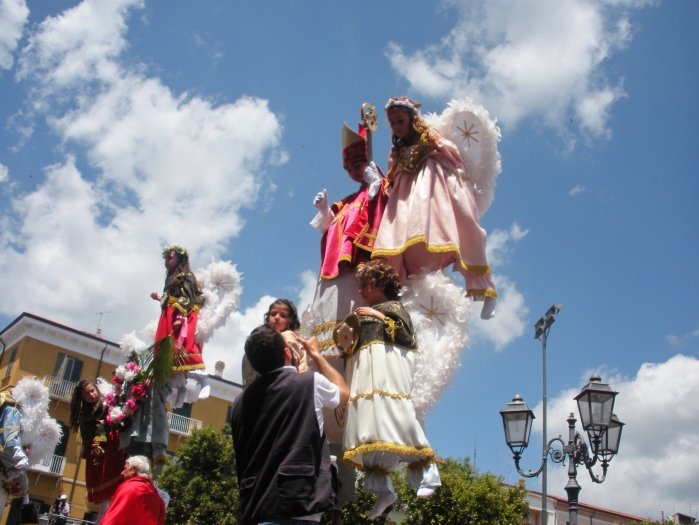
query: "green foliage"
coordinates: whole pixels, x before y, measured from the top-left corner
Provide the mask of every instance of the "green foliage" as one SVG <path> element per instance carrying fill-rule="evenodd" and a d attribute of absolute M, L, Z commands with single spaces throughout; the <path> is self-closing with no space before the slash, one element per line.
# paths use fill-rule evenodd
<path fill-rule="evenodd" d="M 363 477 L 360 473 L 358 479 L 356 489 L 356 501 L 345 506 L 342 511 L 342 525 L 365 525 L 369 523 L 373 525 L 382 525 L 385 523 L 386 513 L 373 521 L 367 521 L 367 515 L 373 506 L 376 500 L 376 495 L 362 492 L 361 489 Z M 330 512 L 326 512 L 322 517 L 320 525 L 331 525 L 331 520 L 332 516 Z"/>
<path fill-rule="evenodd" d="M 439 464 L 442 487 L 436 490 L 434 495 L 426 499 L 417 498 L 413 490 L 408 489 L 406 482 L 401 478 L 400 489 L 396 487 L 400 502 L 407 512 L 405 525 L 438 524 L 442 525 L 453 524 L 488 525 L 496 523 L 500 525 L 520 525 L 523 517 L 528 511 L 525 488 L 521 486 L 512 488 L 501 486 L 501 479 L 490 473 L 480 474 L 472 467 L 467 459 L 460 461 L 449 458 L 445 464 Z"/>
<path fill-rule="evenodd" d="M 408 488 L 405 473 L 397 472 L 393 474 L 393 482 L 398 499 L 391 509 L 403 511 L 406 516 L 400 525 L 493 525 L 521 525 L 523 516 L 528 512 L 528 504 L 526 500 L 526 489 L 522 486 L 512 488 L 501 486 L 501 479 L 490 473 L 480 474 L 472 467 L 467 459 L 461 460 L 449 459 L 439 466 L 442 485 L 431 497 L 423 499 L 416 497 L 415 490 Z M 343 510 L 342 521 L 343 525 L 358 525 L 367 523 L 366 516 L 375 501 L 375 496 L 361 493 L 361 478 L 358 483 L 357 501 L 346 506 Z M 386 521 L 387 513 L 370 523 L 381 525 Z M 324 523 L 329 523 L 329 517 L 324 517 Z"/>
<path fill-rule="evenodd" d="M 235 471 L 235 457 L 229 425 L 219 432 L 210 426 L 201 430 L 194 430 L 188 442 L 178 448 L 178 462 L 169 464 L 158 480 L 158 486 L 170 494 L 171 498 L 166 517 L 167 525 L 185 525 L 189 523 L 196 524 L 237 525 L 238 509 L 238 486 Z"/>
<path fill-rule="evenodd" d="M 393 473 L 393 482 L 399 499 L 389 510 L 395 509 L 404 512 L 406 517 L 400 525 L 520 525 L 528 510 L 525 487 L 505 487 L 501 485 L 501 479 L 490 473 L 480 474 L 472 467 L 467 459 L 462 460 L 448 459 L 445 463 L 439 464 L 442 485 L 430 498 L 418 499 L 414 490 L 408 488 L 404 471 Z M 169 466 L 160 477 L 159 486 L 170 494 L 171 500 L 167 513 L 167 524 L 172 525 L 200 524 L 237 525 L 238 507 L 238 495 L 233 448 L 229 426 L 220 432 L 208 427 L 202 430 L 194 431 L 189 441 L 180 447 L 178 453 L 179 461 Z M 388 512 L 370 523 L 366 516 L 375 503 L 376 495 L 361 493 L 362 475 L 357 481 L 357 501 L 344 507 L 342 514 L 342 525 L 385 525 Z M 330 525 L 331 513 L 325 513 L 320 525 Z"/>

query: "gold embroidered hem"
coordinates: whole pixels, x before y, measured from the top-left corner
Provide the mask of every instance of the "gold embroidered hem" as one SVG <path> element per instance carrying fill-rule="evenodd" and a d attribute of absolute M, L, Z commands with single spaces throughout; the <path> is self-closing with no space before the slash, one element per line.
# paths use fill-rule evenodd
<path fill-rule="evenodd" d="M 335 347 L 335 343 L 333 339 L 331 338 L 327 338 L 329 339 L 324 339 L 319 341 L 320 347 L 320 351 L 323 351 L 333 347 Z"/>
<path fill-rule="evenodd" d="M 365 224 L 353 242 L 354 245 L 368 252 L 372 252 L 374 243 L 377 236 L 378 230 L 377 228 L 372 228 L 370 233 L 368 232 L 369 228 L 369 224 Z M 366 243 L 361 242 L 366 239 Z"/>
<path fill-rule="evenodd" d="M 355 448 L 344 451 L 342 460 L 357 465 L 357 463 L 349 461 L 354 457 L 363 454 L 376 451 L 387 452 L 403 455 L 413 456 L 433 459 L 435 454 L 431 447 L 420 447 L 380 441 L 374 442 L 366 443 L 362 444 Z M 358 468 L 364 468 L 361 464 Z"/>
<path fill-rule="evenodd" d="M 324 332 L 328 331 L 332 331 L 341 321 L 328 321 L 323 323 L 315 325 L 312 332 L 312 335 L 317 336 Z"/>
<path fill-rule="evenodd" d="M 396 256 L 401 254 L 411 246 L 421 243 L 425 244 L 425 249 L 429 252 L 436 253 L 453 252 L 457 254 L 461 268 L 467 271 L 478 274 L 490 274 L 491 270 L 490 266 L 486 266 L 468 265 L 462 261 L 460 250 L 456 244 L 439 245 L 428 245 L 426 236 L 422 234 L 407 240 L 402 247 L 394 249 L 375 249 L 372 253 L 372 259 L 376 258 Z"/>
<path fill-rule="evenodd" d="M 380 390 L 374 390 L 373 392 L 357 394 L 349 399 L 347 403 L 348 405 L 354 401 L 364 398 L 368 398 L 376 395 L 380 395 L 388 397 L 395 399 L 411 399 L 411 396 L 407 394 L 397 394 L 384 391 Z"/>
<path fill-rule="evenodd" d="M 382 477 L 390 476 L 390 471 L 380 466 L 376 465 L 370 466 L 361 468 L 365 475 L 375 474 Z"/>
<path fill-rule="evenodd" d="M 430 466 L 434 462 L 436 461 L 436 458 L 425 458 L 425 459 L 408 464 L 407 469 L 410 471 L 415 471 L 422 470 Z"/>
<path fill-rule="evenodd" d="M 189 311 L 184 307 L 180 303 L 181 298 L 178 298 L 173 296 L 169 296 L 167 302 L 168 305 L 175 309 L 184 316 L 188 316 L 191 311 L 199 312 L 201 308 L 200 305 L 195 304 L 190 306 Z"/>
<path fill-rule="evenodd" d="M 203 363 L 198 363 L 200 364 L 187 365 L 177 366 L 173 366 L 172 369 L 174 371 L 187 371 L 201 369 L 205 369 L 206 365 Z"/>
<path fill-rule="evenodd" d="M 468 291 L 466 295 L 472 297 L 476 300 L 479 298 L 489 297 L 490 298 L 498 298 L 497 292 L 492 289 L 489 288 L 485 289 L 472 289 Z"/>

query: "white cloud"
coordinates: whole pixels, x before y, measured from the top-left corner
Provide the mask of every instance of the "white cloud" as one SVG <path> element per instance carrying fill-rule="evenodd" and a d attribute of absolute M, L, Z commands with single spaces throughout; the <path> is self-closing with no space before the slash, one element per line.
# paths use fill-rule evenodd
<path fill-rule="evenodd" d="M 677 346 L 683 345 L 690 340 L 694 338 L 699 337 L 699 328 L 693 331 L 682 336 L 677 336 L 673 334 L 669 334 L 665 336 L 665 340 L 670 344 Z"/>
<path fill-rule="evenodd" d="M 506 125 L 513 126 L 525 118 L 542 118 L 547 125 L 563 131 L 565 122 L 572 116 L 583 132 L 598 136 L 608 135 L 606 126 L 611 105 L 624 95 L 621 81 L 608 81 L 601 65 L 615 52 L 627 46 L 632 37 L 630 11 L 655 2 L 648 0 L 611 1 L 569 0 L 523 0 L 515 3 L 505 0 L 452 0 L 445 3 L 456 8 L 459 14 L 459 22 L 441 42 L 408 55 L 397 44 L 390 44 L 387 53 L 394 69 L 408 80 L 412 89 L 425 96 L 442 98 L 469 96 L 483 104 Z"/>
<path fill-rule="evenodd" d="M 17 47 L 22 36 L 24 27 L 27 22 L 30 11 L 27 6 L 25 0 L 0 0 L 0 68 L 5 69 L 9 69 L 13 66 L 14 62 L 13 54 Z"/>
<path fill-rule="evenodd" d="M 488 261 L 492 267 L 502 266 L 506 261 L 506 257 L 510 250 L 510 246 L 511 242 L 518 242 L 529 233 L 529 229 L 523 230 L 517 223 L 513 223 L 510 227 L 509 231 L 505 230 L 495 229 L 488 234 L 487 244 L 486 248 Z"/>
<path fill-rule="evenodd" d="M 213 373 L 216 361 L 223 361 L 226 366 L 223 374 L 224 378 L 238 383 L 242 383 L 242 369 L 241 369 L 245 340 L 253 329 L 263 323 L 264 315 L 268 310 L 270 305 L 276 298 L 266 295 L 259 299 L 257 303 L 241 312 L 233 312 L 225 327 L 218 330 L 212 340 L 204 346 L 203 356 L 209 373 Z"/>
<path fill-rule="evenodd" d="M 297 305 L 299 312 L 299 317 L 309 304 L 313 304 L 314 301 L 316 288 L 318 280 L 318 271 L 306 270 L 300 275 L 301 285 L 297 291 L 297 295 L 299 298 Z"/>
<path fill-rule="evenodd" d="M 593 484 L 583 466 L 578 471 L 578 481 L 582 487 L 580 498 L 583 502 L 657 520 L 663 510 L 668 517 L 674 511 L 689 514 L 689 504 L 694 505 L 699 497 L 696 481 L 696 473 L 699 469 L 699 457 L 696 453 L 699 443 L 699 420 L 696 416 L 696 400 L 699 396 L 699 359 L 678 354 L 664 363 L 644 363 L 634 378 L 612 377 L 607 373 L 600 374 L 618 394 L 614 413 L 627 425 L 623 428 L 619 454 L 610 464 L 606 480 L 602 485 Z M 587 381 L 591 372 L 587 372 L 581 380 L 580 388 L 561 392 L 550 400 L 548 434 L 549 438 L 561 434 L 567 441 L 567 416 L 571 412 L 578 414 L 573 398 Z M 550 465 L 548 486 L 551 493 L 565 497 L 564 487 L 567 480 L 567 469 Z M 598 465 L 593 471 L 597 474 L 602 473 Z M 540 416 L 541 404 L 534 410 Z M 579 421 L 578 430 L 582 433 Z"/>
<path fill-rule="evenodd" d="M 569 192 L 570 197 L 571 196 L 574 196 L 584 191 L 585 191 L 585 187 L 581 185 L 576 185 L 576 186 L 572 188 Z"/>
<path fill-rule="evenodd" d="M 503 275 L 494 274 L 493 279 L 498 295 L 498 299 L 495 318 L 485 321 L 479 318 L 483 302 L 472 302 L 472 312 L 469 333 L 471 343 L 486 343 L 494 345 L 496 351 L 500 351 L 511 342 L 523 334 L 527 317 L 529 310 L 525 303 L 524 296 L 516 289 L 516 284 Z M 516 223 L 512 223 L 509 230 L 495 229 L 488 234 L 486 250 L 489 263 L 494 268 L 502 267 L 506 265 L 514 243 L 520 242 L 529 232 L 528 228 L 524 230 Z"/>
<path fill-rule="evenodd" d="M 9 171 L 7 167 L 1 164 L 0 165 L 0 182 L 4 182 L 8 179 L 8 175 Z"/>
<path fill-rule="evenodd" d="M 44 117 L 65 145 L 85 152 L 88 166 L 96 175 L 79 172 L 75 157 L 64 154 L 55 165 L 45 168 L 46 179 L 34 191 L 12 199 L 13 220 L 3 220 L 0 232 L 0 271 L 5 277 L 6 315 L 27 309 L 86 330 L 96 325 L 95 311 L 112 310 L 119 313 L 103 324 L 106 337 L 118 340 L 122 334 L 143 326 L 143 320 L 157 315 L 157 303 L 148 300 L 148 292 L 162 288 L 163 270 L 160 252 L 162 244 L 175 242 L 189 246 L 194 268 L 220 255 L 244 224 L 239 210 L 255 203 L 264 181 L 265 164 L 283 162 L 286 155 L 278 150 L 282 127 L 264 100 L 244 96 L 233 103 L 216 106 L 201 97 L 176 96 L 159 79 L 146 76 L 142 65 L 124 67 L 120 59 L 128 44 L 125 38 L 130 11 L 143 5 L 142 0 L 85 0 L 81 4 L 39 24 L 19 58 L 19 77 L 28 83 L 30 118 Z"/>
<path fill-rule="evenodd" d="M 513 340 L 523 335 L 529 310 L 525 303 L 523 295 L 516 289 L 516 285 L 504 276 L 494 274 L 493 278 L 498 294 L 498 300 L 495 318 L 485 321 L 480 318 L 480 309 L 483 303 L 479 302 L 472 303 L 473 314 L 471 318 L 469 334 L 471 343 L 485 342 L 493 344 L 496 351 L 500 351 Z"/>

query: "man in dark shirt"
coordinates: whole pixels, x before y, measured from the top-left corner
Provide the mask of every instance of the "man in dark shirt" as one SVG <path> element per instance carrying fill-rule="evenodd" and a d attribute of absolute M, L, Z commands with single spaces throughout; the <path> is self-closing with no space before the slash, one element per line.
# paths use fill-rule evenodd
<path fill-rule="evenodd" d="M 245 344 L 245 352 L 251 364 L 261 375 L 234 402 L 231 422 L 240 492 L 242 525 L 265 523 L 285 525 L 318 522 L 323 513 L 332 509 L 335 503 L 337 487 L 333 487 L 329 454 L 323 431 L 323 408 L 333 409 L 348 400 L 348 390 L 343 378 L 320 354 L 318 341 L 313 337 L 308 340 L 298 339 L 315 363 L 319 372 L 298 373 L 295 367 L 291 366 L 292 354 L 281 335 L 272 327 L 264 325 L 253 330 Z"/>

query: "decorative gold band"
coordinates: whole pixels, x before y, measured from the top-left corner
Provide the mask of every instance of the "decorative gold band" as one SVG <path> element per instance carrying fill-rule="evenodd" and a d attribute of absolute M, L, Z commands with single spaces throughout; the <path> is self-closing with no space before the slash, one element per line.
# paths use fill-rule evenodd
<path fill-rule="evenodd" d="M 388 452 L 404 455 L 414 456 L 433 459 L 435 455 L 434 451 L 429 447 L 423 447 L 399 444 L 381 441 L 366 443 L 362 444 L 355 448 L 344 451 L 342 460 L 363 469 L 364 467 L 356 462 L 351 461 L 352 458 L 365 453 L 377 451 Z"/>
<path fill-rule="evenodd" d="M 438 253 L 453 252 L 457 254 L 461 268 L 472 273 L 483 274 L 490 274 L 491 270 L 490 266 L 484 266 L 468 265 L 463 262 L 460 251 L 458 246 L 454 244 L 449 244 L 437 246 L 428 244 L 427 239 L 425 235 L 419 235 L 406 241 L 402 247 L 395 249 L 375 249 L 372 253 L 372 259 L 380 257 L 387 257 L 396 256 L 401 254 L 410 247 L 416 244 L 423 243 L 427 251 L 433 253 Z"/>
<path fill-rule="evenodd" d="M 489 288 L 485 289 L 472 289 L 467 291 L 467 295 L 471 297 L 478 298 L 488 297 L 491 298 L 497 298 L 498 296 L 497 292 L 492 289 Z"/>
<path fill-rule="evenodd" d="M 406 394 L 396 394 L 380 390 L 374 390 L 374 391 L 367 393 L 358 394 L 350 398 L 347 403 L 348 405 L 354 401 L 358 399 L 368 398 L 375 395 L 379 395 L 389 397 L 395 399 L 411 399 L 410 395 Z"/>

